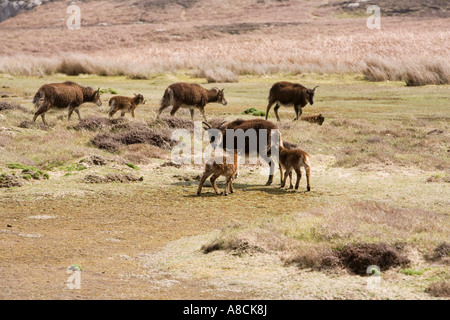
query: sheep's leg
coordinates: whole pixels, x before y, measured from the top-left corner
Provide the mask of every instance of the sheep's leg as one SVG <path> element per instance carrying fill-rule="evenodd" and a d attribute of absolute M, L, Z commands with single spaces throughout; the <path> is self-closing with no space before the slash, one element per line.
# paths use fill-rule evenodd
<path fill-rule="evenodd" d="M 81 117 L 80 112 L 78 108 L 75 108 L 74 110 L 77 114 L 80 122 L 82 120 Z"/>
<path fill-rule="evenodd" d="M 174 99 L 173 98 L 173 93 L 172 89 L 168 88 L 165 92 L 163 97 L 161 101 L 160 107 L 157 113 L 157 120 L 159 119 L 161 114 L 163 111 L 164 110 L 172 105 Z"/>
<path fill-rule="evenodd" d="M 35 113 L 33 118 L 33 122 L 35 122 L 38 116 L 42 116 L 40 117 L 42 118 L 45 125 L 47 125 L 45 121 L 45 115 L 43 118 L 43 116 L 48 110 L 45 106 L 45 105 L 41 106 Z"/>
<path fill-rule="evenodd" d="M 294 106 L 295 114 L 296 115 L 294 119 L 293 120 L 293 121 L 297 121 L 298 119 L 298 115 L 299 109 L 298 111 L 298 106 Z"/>
<path fill-rule="evenodd" d="M 224 195 L 227 196 L 229 192 L 230 193 L 231 192 L 230 189 L 231 191 L 230 184 L 231 186 L 231 181 L 232 177 L 230 176 L 228 176 L 226 182 L 225 191 Z"/>
<path fill-rule="evenodd" d="M 68 120 L 69 121 L 70 121 L 72 114 L 74 110 L 74 107 L 70 106 L 69 105 Z"/>
<path fill-rule="evenodd" d="M 191 118 L 192 123 L 194 120 L 194 109 L 189 109 Z"/>
<path fill-rule="evenodd" d="M 293 171 L 290 171 L 289 173 L 290 185 L 289 189 L 294 189 L 293 180 Z"/>
<path fill-rule="evenodd" d="M 229 189 L 231 194 L 232 193 L 233 195 L 234 191 L 233 184 L 233 180 L 234 180 L 232 176 L 231 176 L 229 184 Z"/>
<path fill-rule="evenodd" d="M 118 110 L 113 106 L 111 108 L 110 107 L 109 116 L 111 119 Z"/>
<path fill-rule="evenodd" d="M 297 106 L 294 106 L 296 114 L 296 116 L 293 121 L 295 121 L 299 120 L 299 119 L 302 114 L 302 108 L 296 105 Z"/>
<path fill-rule="evenodd" d="M 210 180 L 213 187 L 217 195 L 221 195 L 224 193 L 219 191 L 221 190 L 219 190 L 217 185 L 216 182 L 217 179 L 220 175 L 213 174 L 213 175 Z"/>
<path fill-rule="evenodd" d="M 299 186 L 302 175 L 300 167 L 295 169 L 297 177 L 296 185 L 295 186 L 295 190 L 298 190 L 299 188 Z"/>
<path fill-rule="evenodd" d="M 206 171 L 205 172 L 202 177 L 200 181 L 199 186 L 197 191 L 197 195 L 200 195 L 202 190 L 202 188 L 206 180 L 211 174 L 210 172 Z"/>
<path fill-rule="evenodd" d="M 121 117 L 125 117 L 125 111 L 122 111 L 121 113 Z"/>
<path fill-rule="evenodd" d="M 310 166 L 306 165 L 305 167 L 307 182 L 307 191 L 311 191 L 311 187 L 310 180 L 311 170 Z"/>
<path fill-rule="evenodd" d="M 263 157 L 266 162 L 270 165 L 270 171 L 268 180 L 266 184 L 266 186 L 270 186 L 273 182 L 274 172 L 275 168 L 275 164 L 272 156 L 267 156 L 269 157 Z"/>
<path fill-rule="evenodd" d="M 273 101 L 269 101 L 266 111 L 266 115 L 265 119 L 267 120 L 268 119 L 270 110 L 274 103 Z"/>
<path fill-rule="evenodd" d="M 135 108 L 132 108 L 131 110 L 131 114 L 134 119 L 135 117 Z"/>
<path fill-rule="evenodd" d="M 283 183 L 283 170 L 281 164 L 279 165 L 280 175 L 280 179 L 282 185 Z"/>
<path fill-rule="evenodd" d="M 278 114 L 278 111 L 280 107 L 281 106 L 277 103 L 274 109 L 275 114 L 278 122 L 282 121 L 281 120 Z"/>
<path fill-rule="evenodd" d="M 206 123 L 207 121 L 208 123 L 207 117 L 206 119 L 204 107 L 199 107 L 199 109 Z"/>
<path fill-rule="evenodd" d="M 43 123 L 48 126 L 48 125 L 45 119 L 45 113 L 42 113 L 41 116 Z"/>
<path fill-rule="evenodd" d="M 180 109 L 181 105 L 182 104 L 175 104 L 172 109 L 170 113 L 171 116 L 174 116 L 176 112 Z"/>
<path fill-rule="evenodd" d="M 283 179 L 281 184 L 281 188 L 284 188 L 286 185 L 287 179 L 289 175 L 289 171 L 287 169 L 284 174 L 284 179 Z"/>

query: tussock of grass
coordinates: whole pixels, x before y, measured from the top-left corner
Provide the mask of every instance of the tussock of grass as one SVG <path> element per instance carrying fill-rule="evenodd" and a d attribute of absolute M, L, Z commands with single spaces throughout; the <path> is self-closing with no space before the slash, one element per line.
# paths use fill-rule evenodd
<path fill-rule="evenodd" d="M 13 110 L 19 110 L 23 112 L 28 113 L 29 111 L 28 109 L 21 105 L 16 103 L 3 101 L 0 101 L 0 111 Z"/>
<path fill-rule="evenodd" d="M 444 281 L 433 283 L 424 291 L 435 297 L 450 297 L 450 282 L 444 280 Z"/>
<path fill-rule="evenodd" d="M 296 264 L 303 268 L 330 268 L 343 266 L 358 274 L 365 274 L 367 267 L 371 265 L 377 265 L 383 270 L 396 266 L 406 266 L 409 262 L 407 257 L 403 255 L 399 244 L 407 244 L 416 246 L 424 250 L 429 247 L 447 237 L 449 230 L 448 217 L 423 210 L 395 208 L 381 203 L 365 201 L 346 205 L 328 206 L 272 219 L 246 226 L 234 226 L 224 229 L 221 235 L 211 243 L 204 246 L 203 251 L 207 253 L 217 250 L 225 250 L 239 253 L 257 251 L 277 253 L 286 264 Z"/>
<path fill-rule="evenodd" d="M 372 81 L 405 81 L 407 86 L 441 85 L 450 83 L 450 64 L 447 59 L 423 59 L 423 58 L 399 60 L 385 59 L 377 56 L 366 61 L 366 67 L 363 72 L 367 80 Z"/>

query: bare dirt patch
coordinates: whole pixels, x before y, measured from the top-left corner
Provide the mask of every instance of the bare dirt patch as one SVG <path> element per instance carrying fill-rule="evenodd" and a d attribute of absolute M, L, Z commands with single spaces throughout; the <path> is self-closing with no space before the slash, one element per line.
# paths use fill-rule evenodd
<path fill-rule="evenodd" d="M 135 182 L 140 182 L 144 181 L 144 177 L 138 177 L 129 173 L 110 173 L 112 174 L 107 174 L 104 176 L 97 175 L 93 174 L 88 175 L 83 178 L 83 182 L 88 183 L 96 184 L 97 183 L 107 183 L 118 182 L 122 183 Z"/>

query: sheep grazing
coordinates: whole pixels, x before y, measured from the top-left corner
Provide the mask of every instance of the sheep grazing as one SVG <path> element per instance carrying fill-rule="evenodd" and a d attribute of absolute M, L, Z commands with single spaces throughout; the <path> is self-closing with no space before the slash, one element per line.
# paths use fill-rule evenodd
<path fill-rule="evenodd" d="M 269 102 L 267 107 L 266 116 L 266 120 L 268 119 L 270 108 L 275 104 L 276 104 L 274 109 L 277 120 L 279 123 L 281 121 L 278 114 L 278 110 L 281 106 L 294 107 L 296 114 L 294 121 L 298 120 L 302 113 L 302 108 L 306 106 L 309 102 L 312 106 L 314 102 L 314 97 L 315 91 L 318 86 L 313 89 L 309 89 L 299 84 L 283 81 L 285 82 L 279 82 L 274 84 L 270 90 L 269 99 L 268 97 Z"/>
<path fill-rule="evenodd" d="M 302 166 L 305 169 L 307 181 L 307 191 L 311 191 L 310 178 L 311 169 L 310 164 L 310 156 L 306 152 L 302 150 L 297 148 L 293 149 L 288 149 L 284 147 L 282 143 L 280 145 L 280 152 L 279 156 L 281 179 L 281 188 L 285 187 L 287 180 L 288 175 L 290 179 L 290 189 L 294 189 L 293 182 L 292 171 L 295 171 L 297 175 L 297 179 L 295 187 L 295 190 L 298 190 L 302 174 L 301 171 Z M 286 170 L 283 178 L 283 169 Z"/>
<path fill-rule="evenodd" d="M 319 114 L 319 115 L 308 116 L 304 117 L 301 118 L 302 121 L 305 121 L 310 123 L 314 123 L 320 125 L 321 127 L 325 119 L 322 115 L 323 114 Z"/>
<path fill-rule="evenodd" d="M 237 177 L 238 167 L 238 155 L 237 151 L 234 151 L 234 159 L 229 159 L 231 158 L 224 153 L 223 158 L 216 157 L 209 160 L 206 162 L 204 173 L 202 177 L 197 191 L 197 195 L 201 196 L 201 191 L 204 183 L 208 177 L 212 176 L 210 180 L 213 187 L 217 195 L 222 195 L 223 193 L 226 197 L 229 193 L 234 193 L 233 184 L 233 180 Z M 226 184 L 224 192 L 220 192 L 217 186 L 216 181 L 219 176 L 226 176 Z"/>
<path fill-rule="evenodd" d="M 37 109 L 33 118 L 33 122 L 35 122 L 37 117 L 40 115 L 45 125 L 47 125 L 44 114 L 52 108 L 61 109 L 69 108 L 68 119 L 69 121 L 74 110 L 78 115 L 80 121 L 81 117 L 79 110 L 79 107 L 84 103 L 91 102 L 101 106 L 102 104 L 100 97 L 100 87 L 97 91 L 89 87 L 83 87 L 73 82 L 65 82 L 63 83 L 47 84 L 42 86 L 35 95 L 33 101 Z"/>
<path fill-rule="evenodd" d="M 126 112 L 131 112 L 132 117 L 135 118 L 135 110 L 139 104 L 145 104 L 144 97 L 140 94 L 133 94 L 136 95 L 132 98 L 122 96 L 118 96 L 112 97 L 109 101 L 109 105 L 110 109 L 109 113 L 109 117 L 113 117 L 113 116 L 116 112 L 120 110 L 121 112 L 121 117 L 124 117 Z"/>
<path fill-rule="evenodd" d="M 247 156 L 254 154 L 256 154 L 263 158 L 270 166 L 270 171 L 269 178 L 266 184 L 267 186 L 272 185 L 274 173 L 275 163 L 271 153 L 272 149 L 272 134 L 275 129 L 280 137 L 281 135 L 277 126 L 271 122 L 261 119 L 245 120 L 239 119 L 228 123 L 218 122 L 216 128 L 205 122 L 203 122 L 205 130 L 208 130 L 211 145 L 215 148 L 219 147 L 224 149 L 229 148 L 233 148 L 239 152 L 243 152 Z M 215 129 L 219 131 L 221 135 L 221 139 L 219 142 L 214 134 L 214 131 L 209 129 Z M 260 137 L 264 138 L 263 134 L 266 134 L 266 144 L 262 145 Z M 231 139 L 228 143 L 227 141 Z"/>
<path fill-rule="evenodd" d="M 173 107 L 170 113 L 172 117 L 181 108 L 185 108 L 189 109 L 192 121 L 194 121 L 194 110 L 199 109 L 205 121 L 207 121 L 204 109 L 207 103 L 220 103 L 226 106 L 227 102 L 224 96 L 224 89 L 220 90 L 217 88 L 213 88 L 208 90 L 197 84 L 192 84 L 180 82 L 171 85 L 167 88 L 161 101 L 161 105 L 157 113 L 157 118 L 158 120 L 162 111 L 171 106 Z"/>

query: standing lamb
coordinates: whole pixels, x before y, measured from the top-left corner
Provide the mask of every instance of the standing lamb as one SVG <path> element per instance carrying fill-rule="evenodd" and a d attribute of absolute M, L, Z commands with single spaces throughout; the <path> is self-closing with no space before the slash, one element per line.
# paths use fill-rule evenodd
<path fill-rule="evenodd" d="M 171 85 L 167 88 L 161 101 L 161 105 L 157 113 L 157 118 L 158 120 L 163 110 L 171 106 L 173 107 L 170 113 L 172 117 L 180 108 L 185 108 L 189 109 L 192 122 L 194 119 L 194 109 L 199 109 L 206 122 L 207 120 L 204 111 L 206 104 L 215 102 L 220 103 L 226 106 L 227 102 L 224 96 L 224 89 L 220 90 L 217 88 L 213 88 L 208 90 L 197 84 L 192 84 L 180 82 Z"/>
<path fill-rule="evenodd" d="M 112 97 L 109 101 L 109 105 L 110 109 L 109 113 L 109 117 L 113 117 L 113 116 L 116 112 L 120 110 L 121 112 L 121 117 L 124 117 L 126 112 L 131 112 L 132 117 L 135 118 L 135 110 L 139 104 L 145 104 L 144 98 L 143 95 L 139 94 L 133 94 L 136 95 L 132 98 L 122 96 L 118 96 Z"/>
<path fill-rule="evenodd" d="M 294 149 L 288 149 L 284 147 L 281 141 L 280 148 L 280 152 L 279 156 L 281 179 L 281 188 L 285 187 L 287 180 L 288 175 L 290 179 L 290 189 L 294 189 L 293 182 L 292 171 L 295 171 L 297 175 L 297 179 L 295 189 L 298 190 L 302 174 L 301 171 L 301 166 L 305 169 L 307 180 L 307 191 L 311 191 L 310 178 L 311 169 L 310 164 L 310 156 L 304 151 L 298 148 Z M 285 169 L 284 177 L 283 179 L 283 174 L 282 169 Z"/>
<path fill-rule="evenodd" d="M 229 193 L 234 193 L 233 185 L 232 184 L 237 175 L 238 169 L 238 152 L 234 151 L 234 155 L 233 162 L 225 153 L 222 158 L 216 157 L 208 160 L 205 166 L 205 170 L 200 182 L 197 192 L 197 195 L 200 195 L 204 183 L 208 177 L 212 175 L 210 180 L 213 187 L 217 195 L 222 195 L 223 193 L 226 197 Z M 226 184 L 224 192 L 220 192 L 217 186 L 216 181 L 218 177 L 222 175 L 226 177 Z"/>
<path fill-rule="evenodd" d="M 91 102 L 101 106 L 102 104 L 100 97 L 100 87 L 97 91 L 89 87 L 83 87 L 73 82 L 66 82 L 62 83 L 48 84 L 42 86 L 34 96 L 33 102 L 38 110 L 34 113 L 33 122 L 35 122 L 37 117 L 40 115 L 45 125 L 47 125 L 44 114 L 52 108 L 61 109 L 69 108 L 68 119 L 69 121 L 74 110 L 78 115 L 80 121 L 81 119 L 79 108 L 83 103 Z"/>
<path fill-rule="evenodd" d="M 299 84 L 283 81 L 285 82 L 279 82 L 274 84 L 270 90 L 269 99 L 268 97 L 269 102 L 267 107 L 266 116 L 266 121 L 268 118 L 270 109 L 276 102 L 276 105 L 274 109 L 277 120 L 279 123 L 281 121 L 278 114 L 278 109 L 282 106 L 293 106 L 295 110 L 296 114 L 294 121 L 298 120 L 302 113 L 302 108 L 306 106 L 309 102 L 312 106 L 314 103 L 313 99 L 314 97 L 315 91 L 318 86 L 313 89 L 309 89 Z"/>

